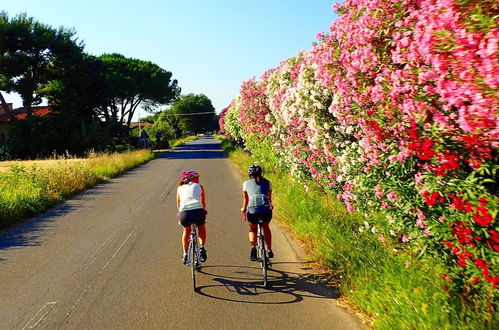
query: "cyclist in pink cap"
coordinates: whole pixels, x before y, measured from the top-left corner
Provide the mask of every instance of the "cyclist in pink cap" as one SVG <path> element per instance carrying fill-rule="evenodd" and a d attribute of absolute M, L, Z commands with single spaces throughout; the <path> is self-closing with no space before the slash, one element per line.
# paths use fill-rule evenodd
<path fill-rule="evenodd" d="M 205 194 L 203 186 L 199 184 L 199 173 L 193 170 L 188 170 L 181 173 L 181 179 L 178 183 L 177 193 L 176 196 L 179 222 L 183 227 L 182 241 L 183 251 L 182 261 L 185 265 L 187 262 L 187 252 L 192 223 L 197 226 L 200 240 L 200 261 L 203 262 L 207 260 L 207 254 L 204 245 L 206 241 L 206 230 L 205 225 L 207 212 Z"/>

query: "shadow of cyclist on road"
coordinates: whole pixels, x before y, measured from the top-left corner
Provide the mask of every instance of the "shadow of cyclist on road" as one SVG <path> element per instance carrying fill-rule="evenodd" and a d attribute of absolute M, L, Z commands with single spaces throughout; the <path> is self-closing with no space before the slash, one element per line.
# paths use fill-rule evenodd
<path fill-rule="evenodd" d="M 212 276 L 211 281 L 216 283 L 198 287 L 197 292 L 202 295 L 216 299 L 228 301 L 257 304 L 286 304 L 299 302 L 306 298 L 325 299 L 335 299 L 339 298 L 339 293 L 337 289 L 328 285 L 325 275 L 285 271 L 274 269 L 269 269 L 269 287 L 265 289 L 261 276 L 261 271 L 260 267 L 239 266 L 216 265 L 203 267 L 201 273 Z M 299 262 L 295 264 L 305 264 Z"/>

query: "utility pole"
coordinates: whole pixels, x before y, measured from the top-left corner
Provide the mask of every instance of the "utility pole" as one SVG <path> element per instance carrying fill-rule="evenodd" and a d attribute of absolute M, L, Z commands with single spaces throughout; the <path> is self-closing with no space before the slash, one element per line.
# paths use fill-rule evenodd
<path fill-rule="evenodd" d="M 140 116 L 140 112 L 138 115 L 138 119 L 139 133 L 139 140 L 141 137 L 141 125 Z"/>

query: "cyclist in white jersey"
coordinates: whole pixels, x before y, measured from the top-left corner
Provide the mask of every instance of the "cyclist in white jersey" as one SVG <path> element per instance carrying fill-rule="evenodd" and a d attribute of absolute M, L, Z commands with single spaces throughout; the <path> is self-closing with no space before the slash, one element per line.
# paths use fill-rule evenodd
<path fill-rule="evenodd" d="M 187 262 L 187 252 L 191 230 L 191 224 L 197 225 L 200 242 L 200 261 L 203 262 L 207 260 L 207 254 L 204 246 L 206 242 L 206 231 L 205 224 L 207 215 L 205 193 L 203 186 L 199 184 L 199 173 L 193 170 L 188 170 L 181 173 L 181 179 L 178 184 L 177 192 L 176 196 L 179 222 L 183 227 L 182 241 L 183 251 L 182 261 L 185 265 Z"/>

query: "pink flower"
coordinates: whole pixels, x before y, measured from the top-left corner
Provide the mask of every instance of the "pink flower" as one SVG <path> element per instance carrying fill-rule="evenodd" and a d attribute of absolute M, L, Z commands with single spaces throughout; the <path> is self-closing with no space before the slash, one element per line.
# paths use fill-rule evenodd
<path fill-rule="evenodd" d="M 379 238 L 382 243 L 382 244 L 386 246 L 386 243 L 385 238 L 383 233 L 380 233 Z"/>
<path fill-rule="evenodd" d="M 393 192 L 388 193 L 387 196 L 388 199 L 393 202 L 399 199 L 398 198 L 398 197 L 396 193 L 392 191 Z"/>

